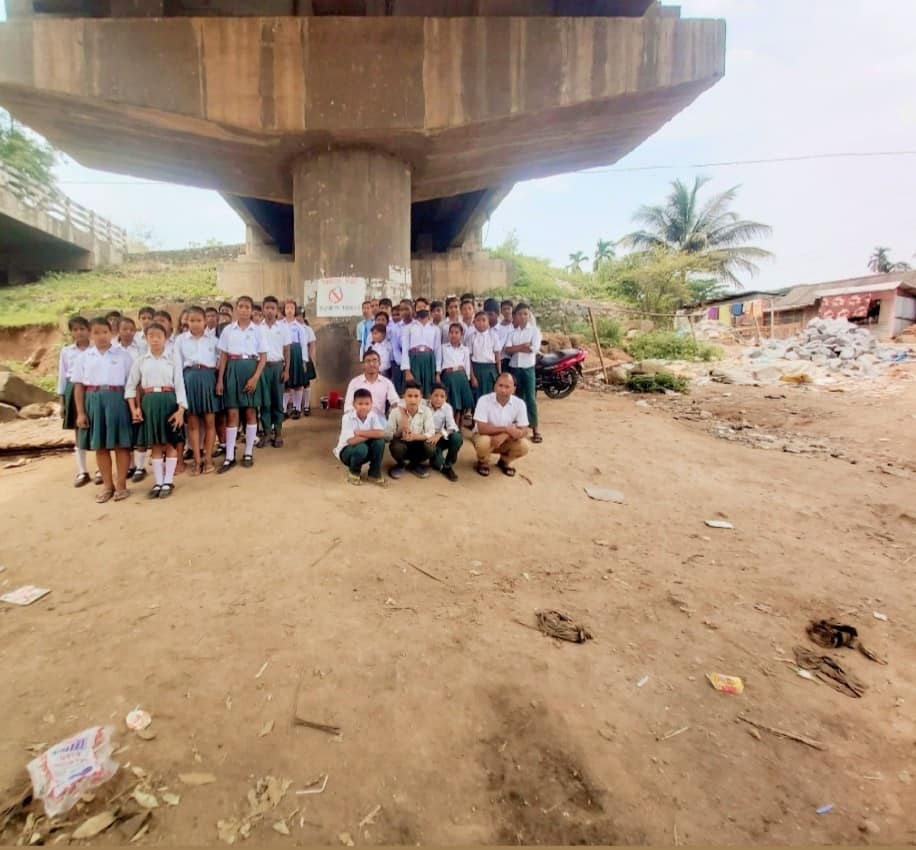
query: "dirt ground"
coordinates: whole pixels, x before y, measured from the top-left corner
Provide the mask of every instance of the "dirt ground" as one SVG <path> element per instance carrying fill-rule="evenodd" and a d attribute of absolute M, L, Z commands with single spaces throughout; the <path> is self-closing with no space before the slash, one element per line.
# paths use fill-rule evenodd
<path fill-rule="evenodd" d="M 51 595 L 27 608 L 1 607 L 0 800 L 18 784 L 32 744 L 49 744 L 92 724 L 114 724 L 122 769 L 90 804 L 70 814 L 64 833 L 138 781 L 130 768 L 141 767 L 154 793 L 180 793 L 178 806 L 159 805 L 140 844 L 218 844 L 217 821 L 245 816 L 248 792 L 262 776 L 292 780 L 285 797 L 250 833 L 256 843 L 353 843 L 899 844 L 916 842 L 916 493 L 916 380 L 886 392 L 835 393 L 792 386 L 782 390 L 708 386 L 684 400 L 579 391 L 566 401 L 541 401 L 545 442 L 518 466 L 529 479 L 475 476 L 467 444 L 459 461 L 461 481 L 403 479 L 388 490 L 349 487 L 332 454 L 337 415 L 325 412 L 289 425 L 285 449 L 259 451 L 254 469 L 193 480 L 183 477 L 169 503 L 146 501 L 142 484 L 124 504 L 93 504 L 94 488 L 72 489 L 73 458 L 61 455 L 0 472 L 0 533 L 5 590 L 27 583 L 53 588 Z M 830 615 L 856 626 L 869 647 L 889 660 L 884 667 L 847 648 L 832 654 L 868 688 L 859 700 L 798 676 L 782 659 L 804 644 L 807 620 Z M 719 419 L 800 433 L 844 452 L 769 451 L 714 436 Z M 553 641 L 530 627 L 537 608 L 559 609 L 589 627 L 595 639 L 581 645 Z M 153 714 L 154 741 L 142 741 L 124 727 L 124 714 L 139 704 Z M 755 738 L 740 715 L 822 742 L 822 751 L 763 732 Z M 709 671 L 741 676 L 747 688 L 741 697 L 717 693 L 704 678 Z M 624 491 L 624 505 L 591 501 L 582 489 L 592 484 Z M 292 724 L 294 709 L 304 719 L 340 727 L 340 737 Z M 213 785 L 183 786 L 178 773 L 213 772 Z M 295 795 L 325 773 L 329 779 L 322 794 Z M 102 846 L 127 840 L 114 827 L 93 840 Z M 734 531 L 706 528 L 714 517 L 734 522 Z M 17 840 L 21 817 L 0 839 Z M 285 817 L 290 837 L 272 828 Z"/>

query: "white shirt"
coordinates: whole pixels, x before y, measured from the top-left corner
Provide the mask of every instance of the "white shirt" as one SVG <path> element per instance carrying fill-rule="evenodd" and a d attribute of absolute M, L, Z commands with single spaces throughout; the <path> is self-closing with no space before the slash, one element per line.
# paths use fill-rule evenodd
<path fill-rule="evenodd" d="M 491 330 L 496 334 L 500 344 L 500 351 L 504 348 L 510 334 L 513 329 L 513 325 L 511 322 L 505 323 L 500 322 L 495 326 Z"/>
<path fill-rule="evenodd" d="M 218 340 L 218 350 L 231 355 L 257 356 L 268 351 L 267 343 L 263 335 L 261 326 L 256 325 L 252 322 L 244 329 L 239 326 L 239 322 L 235 321 L 225 327 Z"/>
<path fill-rule="evenodd" d="M 369 412 L 368 417 L 364 420 L 360 420 L 355 410 L 344 411 L 341 423 L 341 429 L 338 442 L 332 453 L 339 459 L 341 450 L 347 445 L 347 441 L 359 431 L 369 431 L 376 430 L 385 431 L 386 424 L 383 418 L 374 409 Z"/>
<path fill-rule="evenodd" d="M 317 338 L 313 329 L 307 325 L 302 325 L 301 327 L 303 343 L 302 344 L 302 359 L 303 363 L 308 363 L 310 360 L 309 350 L 308 348 L 309 344 L 316 342 Z"/>
<path fill-rule="evenodd" d="M 438 359 L 438 353 L 441 348 L 441 335 L 438 327 L 431 323 L 423 324 L 418 321 L 413 321 L 401 329 L 401 368 L 406 371 L 410 369 L 410 349 L 426 346 Z"/>
<path fill-rule="evenodd" d="M 517 368 L 527 368 L 535 366 L 537 354 L 540 348 L 541 335 L 536 326 L 529 324 L 524 328 L 514 328 L 507 338 L 506 347 L 527 344 L 532 348 L 530 353 L 519 352 L 511 355 L 510 366 Z"/>
<path fill-rule="evenodd" d="M 297 343 L 302 346 L 305 346 L 303 330 L 306 327 L 295 320 L 288 320 L 284 318 L 277 320 L 286 325 L 290 335 L 290 344 L 295 344 Z"/>
<path fill-rule="evenodd" d="M 145 349 L 138 344 L 135 336 L 135 338 L 128 347 L 123 346 L 119 340 L 113 340 L 111 347 L 126 351 L 131 356 L 131 360 L 135 360 L 149 349 L 147 345 Z"/>
<path fill-rule="evenodd" d="M 83 353 L 90 347 L 88 345 L 86 349 L 81 349 L 74 343 L 62 348 L 60 353 L 58 371 L 58 378 L 57 391 L 59 395 L 63 395 L 68 382 L 72 382 L 72 375 L 76 362 Z"/>
<path fill-rule="evenodd" d="M 273 363 L 285 361 L 283 348 L 291 344 L 291 335 L 286 322 L 277 320 L 273 325 L 269 325 L 266 321 L 259 326 L 267 345 L 267 361 Z"/>
<path fill-rule="evenodd" d="M 446 369 L 461 367 L 465 370 L 465 374 L 469 376 L 471 371 L 470 358 L 470 350 L 464 345 L 454 346 L 450 343 L 441 347 L 437 361 L 437 370 L 441 372 Z"/>
<path fill-rule="evenodd" d="M 146 353 L 149 349 L 148 343 L 146 342 L 144 330 L 140 329 L 136 332 L 134 339 L 134 343 L 138 348 L 141 354 Z"/>
<path fill-rule="evenodd" d="M 430 410 L 432 413 L 434 426 L 437 433 L 441 432 L 445 435 L 458 431 L 458 426 L 454 418 L 454 413 L 453 409 L 449 403 L 445 402 L 440 408 L 436 409 L 429 405 Z"/>
<path fill-rule="evenodd" d="M 216 339 L 217 336 L 216 329 L 205 326 L 204 335 Z"/>
<path fill-rule="evenodd" d="M 386 401 L 392 407 L 397 406 L 400 400 L 392 382 L 380 374 L 375 381 L 371 382 L 366 379 L 365 375 L 360 375 L 351 380 L 347 388 L 344 404 L 344 412 L 353 411 L 353 399 L 355 391 L 362 388 L 368 389 L 372 395 L 373 401 L 373 410 L 381 416 L 385 416 L 385 407 Z"/>
<path fill-rule="evenodd" d="M 465 343 L 470 351 L 470 360 L 475 363 L 489 363 L 495 365 L 497 361 L 497 357 L 502 348 L 500 341 L 494 330 L 488 329 L 481 333 L 475 328 L 466 338 Z"/>
<path fill-rule="evenodd" d="M 183 408 L 187 408 L 187 397 L 179 357 L 174 354 L 164 353 L 158 357 L 148 352 L 134 361 L 129 375 L 124 394 L 126 399 L 136 398 L 138 385 L 147 390 L 167 386 L 173 387 L 178 404 Z"/>
<path fill-rule="evenodd" d="M 378 354 L 380 359 L 380 371 L 384 372 L 390 370 L 393 357 L 393 350 L 391 344 L 387 338 L 379 342 L 371 342 L 366 351 L 372 350 Z"/>
<path fill-rule="evenodd" d="M 219 354 L 217 348 L 217 339 L 214 333 L 209 336 L 206 332 L 200 337 L 193 337 L 190 332 L 185 332 L 178 339 L 175 349 L 175 353 L 182 369 L 192 366 L 203 366 L 214 368 L 218 365 Z"/>
<path fill-rule="evenodd" d="M 529 427 L 529 423 L 526 405 L 523 400 L 513 394 L 505 405 L 500 405 L 495 392 L 482 396 L 478 401 L 474 412 L 475 430 L 477 432 L 477 422 L 483 422 L 498 427 L 515 426 L 521 428 Z"/>
<path fill-rule="evenodd" d="M 425 402 L 421 402 L 416 413 L 412 415 L 406 410 L 406 402 L 402 401 L 398 406 L 393 406 L 389 413 L 386 435 L 388 441 L 392 440 L 401 431 L 402 412 L 406 414 L 408 421 L 408 433 L 415 435 L 422 434 L 428 438 L 433 436 L 436 432 L 431 409 Z"/>
<path fill-rule="evenodd" d="M 74 363 L 71 379 L 72 383 L 80 383 L 86 386 L 125 386 L 127 382 L 133 362 L 129 354 L 122 349 L 110 347 L 105 353 L 101 353 L 97 348 L 90 346 Z"/>

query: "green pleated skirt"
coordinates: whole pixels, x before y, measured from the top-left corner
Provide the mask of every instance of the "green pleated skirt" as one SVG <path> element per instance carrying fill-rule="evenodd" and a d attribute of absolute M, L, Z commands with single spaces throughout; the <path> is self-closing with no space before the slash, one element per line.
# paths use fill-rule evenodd
<path fill-rule="evenodd" d="M 290 363 L 289 376 L 286 385 L 286 389 L 297 389 L 304 386 L 307 380 L 304 365 L 302 359 L 302 347 L 300 343 L 292 343 L 290 346 Z"/>
<path fill-rule="evenodd" d="M 431 392 L 432 386 L 434 382 L 436 367 L 436 361 L 434 352 L 419 351 L 409 355 L 410 370 L 413 375 L 414 381 L 420 385 L 423 398 L 428 398 Z"/>
<path fill-rule="evenodd" d="M 441 374 L 442 382 L 446 388 L 448 402 L 452 407 L 456 414 L 463 410 L 473 409 L 474 403 L 472 388 L 467 375 L 462 371 Z"/>
<path fill-rule="evenodd" d="M 130 449 L 133 445 L 133 436 L 132 419 L 129 406 L 121 391 L 109 390 L 86 391 L 85 400 L 86 413 L 89 421 L 88 436 L 88 448 L 92 450 L 110 450 L 120 448 Z"/>
<path fill-rule="evenodd" d="M 478 385 L 474 392 L 476 399 L 493 392 L 498 375 L 495 363 L 478 363 L 472 362 L 472 369 L 477 380 Z"/>
<path fill-rule="evenodd" d="M 189 368 L 184 370 L 183 375 L 188 403 L 187 412 L 196 416 L 219 412 L 222 408 L 220 397 L 215 394 L 216 380 L 216 370 L 206 369 Z"/>
<path fill-rule="evenodd" d="M 184 441 L 183 428 L 175 429 L 168 421 L 169 417 L 177 411 L 178 407 L 176 396 L 174 392 L 144 392 L 141 402 L 141 408 L 143 415 L 141 438 L 141 445 L 145 446 L 170 445 L 175 446 Z"/>
<path fill-rule="evenodd" d="M 260 408 L 263 404 L 263 397 L 259 380 L 253 393 L 244 393 L 244 387 L 247 382 L 255 373 L 258 361 L 254 359 L 228 360 L 224 378 L 223 409 Z"/>
<path fill-rule="evenodd" d="M 73 384 L 68 380 L 66 383 L 63 395 L 62 426 L 64 430 L 76 430 L 77 411 L 74 396 Z"/>

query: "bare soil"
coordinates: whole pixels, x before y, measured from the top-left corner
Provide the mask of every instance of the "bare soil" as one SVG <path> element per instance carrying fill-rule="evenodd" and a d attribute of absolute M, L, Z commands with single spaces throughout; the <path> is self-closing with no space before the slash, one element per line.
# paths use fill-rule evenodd
<path fill-rule="evenodd" d="M 216 844 L 218 820 L 245 815 L 247 791 L 266 775 L 293 780 L 285 798 L 251 833 L 258 844 L 339 843 L 344 832 L 356 843 L 898 844 L 916 841 L 916 584 L 916 498 L 911 470 L 916 454 L 916 383 L 903 382 L 882 396 L 787 387 L 781 400 L 765 389 L 707 386 L 685 401 L 580 392 L 561 402 L 541 401 L 545 442 L 519 463 L 519 477 L 475 476 L 468 445 L 459 460 L 461 481 L 403 479 L 388 490 L 349 487 L 330 451 L 337 433 L 337 415 L 325 412 L 289 425 L 285 449 L 259 451 L 254 469 L 195 479 L 182 477 L 170 502 L 148 502 L 140 485 L 126 503 L 93 504 L 94 488 L 72 489 L 73 458 L 57 456 L 0 472 L 3 589 L 30 583 L 52 588 L 51 595 L 27 608 L 1 607 L 0 795 L 16 787 L 33 743 L 53 743 L 91 724 L 112 723 L 118 731 L 121 766 L 139 767 L 182 797 L 178 807 L 160 805 L 141 844 Z M 831 653 L 868 688 L 858 700 L 801 677 L 786 663 L 810 619 L 830 616 L 857 626 L 866 644 L 890 662 L 883 667 L 848 649 Z M 715 437 L 708 418 L 682 416 L 693 400 L 717 421 L 739 416 L 752 424 L 842 443 L 857 463 L 825 453 L 766 451 Z M 533 630 L 535 609 L 557 608 L 587 626 L 596 637 L 583 645 L 557 642 Z M 79 823 L 137 780 L 127 768 L 68 820 Z M 754 737 L 739 715 L 823 742 L 823 752 L 764 732 Z M 153 714 L 154 741 L 142 741 L 124 727 L 124 715 L 138 704 Z M 741 697 L 718 693 L 704 679 L 709 671 L 741 676 L 747 688 Z M 624 505 L 589 500 L 586 484 L 624 491 Z M 213 772 L 216 783 L 188 788 L 177 779 L 189 770 Z M 293 715 L 342 728 L 340 737 L 293 724 Z M 322 773 L 329 776 L 324 794 L 294 795 Z M 270 827 L 298 807 L 287 837 Z M 126 841 L 113 827 L 93 841 L 103 845 Z M 23 825 L 20 817 L 0 839 L 13 843 Z M 731 520 L 733 531 L 707 528 L 713 518 Z"/>

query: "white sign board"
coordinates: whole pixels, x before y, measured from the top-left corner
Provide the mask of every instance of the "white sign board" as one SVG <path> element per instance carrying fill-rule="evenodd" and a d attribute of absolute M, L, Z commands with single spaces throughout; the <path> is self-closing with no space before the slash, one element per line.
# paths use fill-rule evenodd
<path fill-rule="evenodd" d="M 356 277 L 336 277 L 317 280 L 316 307 L 316 316 L 321 317 L 339 318 L 362 315 L 362 303 L 365 299 L 366 285 L 366 278 Z"/>

